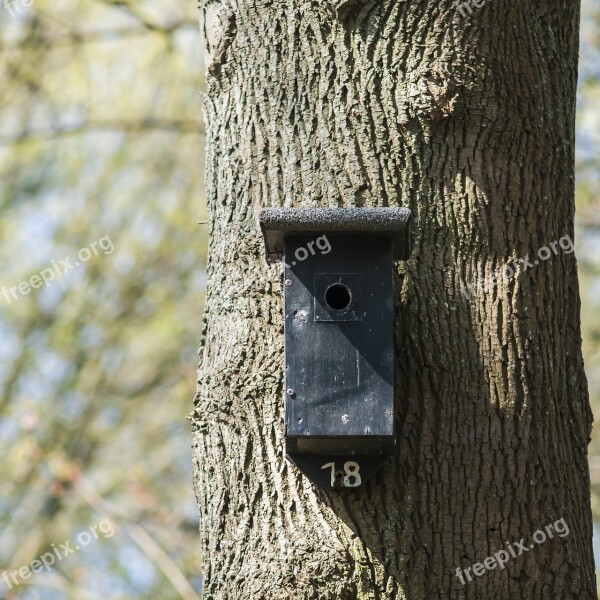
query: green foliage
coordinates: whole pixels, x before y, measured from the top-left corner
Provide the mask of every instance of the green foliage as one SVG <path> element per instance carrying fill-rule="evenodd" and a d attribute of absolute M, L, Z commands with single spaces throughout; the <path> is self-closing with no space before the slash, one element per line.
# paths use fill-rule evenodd
<path fill-rule="evenodd" d="M 1 286 L 6 286 L 8 298 L 0 294 L 0 394 L 2 464 L 0 468 L 0 572 L 15 570 L 107 517 L 116 525 L 115 536 L 99 539 L 55 564 L 52 571 L 33 575 L 11 591 L 0 581 L 0 597 L 15 598 L 197 598 L 200 580 L 196 510 L 191 481 L 191 437 L 186 419 L 193 399 L 205 276 L 206 228 L 196 223 L 203 218 L 203 132 L 199 91 L 203 85 L 197 13 L 193 3 L 36 0 L 12 17 L 0 3 L 0 88 L 0 240 Z M 87 262 L 24 294 L 9 289 L 67 258 L 74 264 L 81 250 L 104 238 Z"/>
<path fill-rule="evenodd" d="M 596 417 L 600 412 L 600 307 L 600 0 L 584 0 L 583 7 L 581 41 L 581 54 L 577 122 L 577 237 L 576 241 L 582 300 L 582 326 L 584 355 L 589 385 L 591 405 Z M 592 489 L 592 504 L 596 520 L 600 519 L 600 431 L 596 421 L 590 446 L 590 462 Z M 600 555 L 600 546 L 596 545 L 596 556 Z"/>

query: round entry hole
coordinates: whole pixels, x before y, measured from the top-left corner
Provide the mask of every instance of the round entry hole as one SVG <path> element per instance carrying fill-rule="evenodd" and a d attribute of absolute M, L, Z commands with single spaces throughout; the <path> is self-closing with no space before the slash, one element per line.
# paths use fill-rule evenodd
<path fill-rule="evenodd" d="M 340 283 L 331 285 L 326 291 L 325 296 L 326 303 L 331 309 L 340 310 L 347 308 L 351 300 L 351 294 L 350 289 L 346 286 Z"/>

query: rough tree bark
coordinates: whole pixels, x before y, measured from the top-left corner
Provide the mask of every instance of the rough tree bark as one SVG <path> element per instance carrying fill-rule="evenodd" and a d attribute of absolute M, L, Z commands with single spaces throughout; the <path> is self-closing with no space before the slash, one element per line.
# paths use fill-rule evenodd
<path fill-rule="evenodd" d="M 208 137 L 207 177 L 210 224 L 209 290 L 205 309 L 198 392 L 193 420 L 195 474 L 207 599 L 503 599 L 596 598 L 586 451 L 592 422 L 581 352 L 578 286 L 575 255 L 561 250 L 531 266 L 538 249 L 574 232 L 574 121 L 579 15 L 578 2 L 496 0 L 461 10 L 450 1 L 202 0 L 207 47 L 209 92 L 205 103 Z M 267 265 L 256 216 L 262 206 L 409 206 L 414 213 L 411 259 L 396 265 L 397 413 L 398 449 L 396 458 L 359 491 L 332 492 L 316 489 L 284 459 L 282 293 L 281 268 Z M 551 539 L 462 585 L 455 574 L 563 517 L 570 535 Z M 489 285 L 500 268 L 508 273 L 516 260 L 515 274 Z"/>

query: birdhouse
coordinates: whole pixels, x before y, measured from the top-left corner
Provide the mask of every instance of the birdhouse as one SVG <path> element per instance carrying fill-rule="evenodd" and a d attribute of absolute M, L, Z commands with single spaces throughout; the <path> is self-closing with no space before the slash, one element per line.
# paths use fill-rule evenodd
<path fill-rule="evenodd" d="M 269 261 L 282 260 L 284 285 L 285 427 L 286 453 L 289 459 L 317 485 L 332 488 L 357 488 L 376 471 L 395 450 L 394 409 L 394 312 L 393 261 L 408 258 L 408 225 L 411 211 L 403 208 L 300 209 L 288 208 L 267 208 L 260 211 L 259 219 Z"/>

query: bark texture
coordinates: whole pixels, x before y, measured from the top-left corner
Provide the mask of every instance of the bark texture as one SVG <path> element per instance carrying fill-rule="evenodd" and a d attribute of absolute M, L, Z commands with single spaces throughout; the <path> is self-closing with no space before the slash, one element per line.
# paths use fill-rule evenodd
<path fill-rule="evenodd" d="M 582 360 L 575 254 L 561 251 L 531 267 L 516 259 L 538 260 L 537 250 L 574 232 L 574 121 L 579 15 L 578 2 L 496 0 L 461 10 L 448 0 L 201 1 L 209 62 L 207 187 L 210 218 L 209 290 L 205 309 L 198 393 L 193 418 L 195 483 L 200 513 L 206 599 L 220 600 L 491 599 L 596 599 L 587 450 L 592 421 Z M 359 491 L 331 492 L 314 488 L 284 457 L 282 280 L 279 266 L 267 266 L 255 215 L 262 206 L 408 206 L 414 212 L 411 259 L 397 264 L 396 289 L 397 409 L 398 449 L 396 458 Z M 570 533 L 547 541 L 462 585 L 455 570 L 470 566 L 563 517 Z M 514 276 L 489 284 L 495 273 L 517 260 Z"/>

